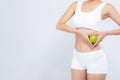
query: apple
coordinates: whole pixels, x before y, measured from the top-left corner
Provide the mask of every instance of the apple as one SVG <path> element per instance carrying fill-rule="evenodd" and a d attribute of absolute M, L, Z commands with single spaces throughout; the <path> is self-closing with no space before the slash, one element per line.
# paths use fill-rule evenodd
<path fill-rule="evenodd" d="M 92 44 L 96 43 L 97 39 L 97 36 L 95 35 L 91 35 L 90 34 L 89 39 Z"/>

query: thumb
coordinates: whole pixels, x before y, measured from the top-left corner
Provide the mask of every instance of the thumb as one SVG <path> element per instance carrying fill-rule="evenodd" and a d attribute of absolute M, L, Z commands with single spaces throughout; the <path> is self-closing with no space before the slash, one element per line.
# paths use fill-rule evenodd
<path fill-rule="evenodd" d="M 100 41 L 98 39 L 96 43 L 95 42 L 93 46 L 95 47 Z"/>
<path fill-rule="evenodd" d="M 93 45 L 90 41 L 89 35 L 87 40 L 90 46 L 93 48 Z"/>

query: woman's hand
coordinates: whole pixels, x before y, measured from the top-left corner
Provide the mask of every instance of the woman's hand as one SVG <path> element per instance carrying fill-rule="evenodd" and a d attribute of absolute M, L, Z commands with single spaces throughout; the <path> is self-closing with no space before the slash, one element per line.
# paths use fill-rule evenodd
<path fill-rule="evenodd" d="M 98 32 L 99 31 L 92 30 L 87 28 L 81 27 L 76 29 L 78 30 L 76 34 L 79 35 L 83 40 L 84 38 L 84 42 L 85 40 L 87 44 L 93 49 L 94 46 L 93 45 L 90 41 L 89 38 L 90 35 Z"/>
<path fill-rule="evenodd" d="M 97 42 L 92 46 L 94 47 L 98 45 L 107 35 L 108 34 L 104 31 L 100 31 L 102 32 L 97 32 L 93 34 L 96 35 L 98 39 L 97 38 Z"/>

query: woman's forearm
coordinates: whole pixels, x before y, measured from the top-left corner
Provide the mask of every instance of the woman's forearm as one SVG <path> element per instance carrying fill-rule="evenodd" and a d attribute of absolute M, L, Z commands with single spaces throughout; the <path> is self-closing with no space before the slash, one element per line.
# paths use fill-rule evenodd
<path fill-rule="evenodd" d="M 106 31 L 106 34 L 109 35 L 120 35 L 120 29 L 116 29 L 114 30 L 110 30 Z"/>
<path fill-rule="evenodd" d="M 78 29 L 77 28 L 73 28 L 65 24 L 57 24 L 56 29 L 67 32 L 72 33 L 77 33 L 78 31 Z"/>

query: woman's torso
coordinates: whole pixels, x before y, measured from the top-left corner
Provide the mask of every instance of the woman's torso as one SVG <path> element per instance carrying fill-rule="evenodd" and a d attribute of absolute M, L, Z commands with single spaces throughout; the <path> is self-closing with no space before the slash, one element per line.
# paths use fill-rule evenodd
<path fill-rule="evenodd" d="M 75 47 L 77 51 L 82 52 L 88 52 L 97 50 L 101 49 L 100 45 L 99 44 L 93 48 L 91 46 L 88 41 L 84 39 L 85 36 L 89 36 L 83 33 L 85 33 L 90 31 L 91 33 L 96 31 L 89 29 L 84 28 L 86 29 L 84 30 L 82 35 L 76 34 L 75 35 L 75 40 L 76 38 L 75 43 Z M 80 30 L 82 30 L 81 28 Z M 89 38 L 88 37 L 88 39 L 89 39 Z"/>
<path fill-rule="evenodd" d="M 100 27 L 97 27 L 96 24 L 101 21 L 102 21 L 101 16 L 101 12 L 106 3 L 104 2 L 100 3 L 95 9 L 90 12 L 82 12 L 81 9 L 82 11 L 81 7 L 83 4 L 83 2 L 78 2 L 77 5 L 75 12 L 75 16 L 74 14 L 73 19 L 74 23 L 78 26 L 75 28 L 80 27 L 86 27 L 83 29 L 87 29 L 85 31 L 86 33 L 88 29 L 88 31 L 94 31 L 92 32 L 97 31 L 101 30 L 100 29 Z M 99 44 L 95 47 L 92 49 L 91 50 L 91 46 L 84 40 L 82 36 L 86 36 L 87 35 L 82 34 L 84 35 L 81 36 L 77 34 L 75 36 L 76 38 L 75 43 L 75 47 L 77 51 L 82 52 L 88 52 L 97 50 L 101 49 L 100 45 Z"/>

